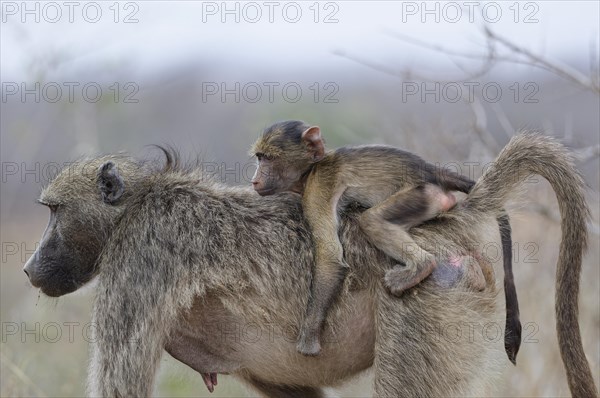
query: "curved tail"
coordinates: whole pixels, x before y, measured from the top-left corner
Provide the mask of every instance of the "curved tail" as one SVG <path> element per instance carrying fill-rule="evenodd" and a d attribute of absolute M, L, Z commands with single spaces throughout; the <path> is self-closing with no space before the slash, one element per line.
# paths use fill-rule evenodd
<path fill-rule="evenodd" d="M 494 163 L 476 183 L 465 202 L 465 206 L 476 211 L 500 213 L 506 202 L 515 191 L 530 175 L 537 174 L 548 180 L 556 194 L 561 215 L 561 228 L 562 232 L 556 276 L 556 310 L 558 339 L 561 356 L 566 369 L 569 387 L 572 394 L 577 397 L 597 397 L 597 392 L 588 363 L 583 350 L 578 318 L 578 304 L 579 286 L 583 252 L 586 248 L 587 238 L 586 219 L 590 216 L 584 197 L 584 183 L 573 163 L 573 157 L 564 146 L 552 138 L 532 133 L 524 133 L 514 137 L 501 152 Z"/>

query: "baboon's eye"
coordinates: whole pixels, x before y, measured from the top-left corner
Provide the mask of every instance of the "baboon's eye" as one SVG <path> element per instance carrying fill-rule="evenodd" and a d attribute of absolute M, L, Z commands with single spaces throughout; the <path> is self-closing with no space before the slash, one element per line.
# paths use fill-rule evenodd
<path fill-rule="evenodd" d="M 48 207 L 51 211 L 52 212 L 56 212 L 59 206 L 55 204 L 49 204 L 47 205 Z"/>
<path fill-rule="evenodd" d="M 255 156 L 256 156 L 258 161 L 266 160 L 269 161 L 273 160 L 273 156 L 268 155 L 263 153 L 256 153 Z"/>

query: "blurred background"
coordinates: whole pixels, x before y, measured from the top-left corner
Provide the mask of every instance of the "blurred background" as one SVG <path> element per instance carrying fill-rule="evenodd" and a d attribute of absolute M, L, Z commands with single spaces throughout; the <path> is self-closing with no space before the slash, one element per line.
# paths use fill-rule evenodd
<path fill-rule="evenodd" d="M 156 155 L 148 144 L 171 144 L 189 158 L 201 155 L 207 170 L 215 172 L 227 184 L 249 184 L 254 165 L 246 150 L 263 128 L 278 120 L 299 119 L 320 126 L 330 147 L 355 144 L 389 144 L 415 152 L 426 159 L 476 178 L 518 129 L 535 129 L 560 139 L 574 150 L 588 187 L 587 196 L 593 214 L 588 226 L 591 244 L 584 260 L 580 304 L 583 341 L 597 384 L 600 371 L 600 292 L 598 207 L 600 118 L 599 51 L 599 2 L 580 1 L 522 2 L 159 2 L 1 2 L 0 77 L 2 85 L 1 120 L 1 291 L 0 396 L 83 396 L 85 389 L 92 288 L 56 300 L 44 297 L 30 286 L 21 268 L 35 249 L 47 222 L 47 209 L 33 204 L 41 188 L 65 165 L 85 155 L 125 151 L 144 157 Z M 554 277 L 560 234 L 558 206 L 550 186 L 540 178 L 529 180 L 523 198 L 511 206 L 515 275 L 525 336 L 516 367 L 507 361 L 494 396 L 569 396 L 557 345 L 554 312 Z M 158 396 L 208 396 L 200 376 L 165 354 L 155 389 Z M 253 396 L 253 392 L 226 376 L 220 376 L 214 397 Z M 331 392 L 345 397 L 370 395 L 369 373 Z"/>

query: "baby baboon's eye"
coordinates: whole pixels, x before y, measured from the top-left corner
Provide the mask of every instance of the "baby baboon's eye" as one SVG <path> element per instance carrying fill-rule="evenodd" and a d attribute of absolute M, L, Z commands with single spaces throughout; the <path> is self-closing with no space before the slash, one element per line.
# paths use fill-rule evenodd
<path fill-rule="evenodd" d="M 269 161 L 273 160 L 273 156 L 267 154 L 261 153 L 256 153 L 255 156 L 256 156 L 258 161 L 266 160 Z"/>

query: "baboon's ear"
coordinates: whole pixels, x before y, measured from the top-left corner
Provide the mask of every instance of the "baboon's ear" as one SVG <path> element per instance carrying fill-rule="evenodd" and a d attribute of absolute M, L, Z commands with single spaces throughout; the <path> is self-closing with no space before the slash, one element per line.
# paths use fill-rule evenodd
<path fill-rule="evenodd" d="M 303 142 L 307 145 L 312 154 L 314 161 L 318 161 L 322 159 L 325 153 L 324 144 L 320 131 L 320 128 L 317 126 L 312 126 L 303 132 L 301 137 Z"/>
<path fill-rule="evenodd" d="M 116 167 L 114 163 L 110 161 L 108 161 L 99 168 L 97 178 L 97 184 L 103 200 L 106 204 L 114 204 L 122 195 L 124 191 L 124 184 L 123 180 L 119 175 Z"/>

